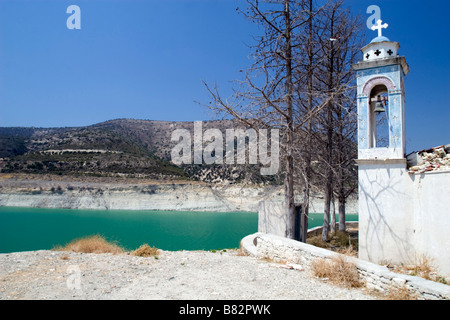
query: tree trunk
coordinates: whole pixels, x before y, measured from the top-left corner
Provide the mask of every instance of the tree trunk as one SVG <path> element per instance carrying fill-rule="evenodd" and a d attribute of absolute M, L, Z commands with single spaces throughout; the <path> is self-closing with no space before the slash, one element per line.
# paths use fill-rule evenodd
<path fill-rule="evenodd" d="M 323 242 L 328 240 L 329 227 L 330 221 L 330 207 L 332 195 L 333 181 L 332 169 L 330 165 L 327 167 L 326 182 L 324 208 L 324 216 L 323 221 L 322 238 Z M 331 149 L 331 147 L 328 148 Z"/>
<path fill-rule="evenodd" d="M 324 213 L 323 225 L 322 234 L 322 241 L 328 241 L 328 236 L 330 220 L 330 206 L 332 198 L 333 187 L 333 183 L 332 158 L 332 135 L 333 131 L 332 124 L 332 111 L 331 104 L 328 108 L 328 115 L 327 146 L 327 158 L 326 177 Z"/>
<path fill-rule="evenodd" d="M 336 215 L 335 204 L 335 200 L 334 193 L 332 193 L 331 202 L 331 207 L 330 211 L 331 217 L 330 227 L 330 231 L 333 235 L 336 231 Z"/>
<path fill-rule="evenodd" d="M 345 201 L 346 203 L 345 197 L 339 197 L 338 205 L 339 215 L 339 231 L 343 231 L 343 233 L 346 229 L 346 225 L 345 210 Z"/>
<path fill-rule="evenodd" d="M 307 130 L 305 147 L 306 153 L 304 157 L 305 161 L 304 183 L 304 189 L 301 219 L 300 240 L 306 243 L 308 226 L 309 200 L 310 194 L 311 172 L 311 163 L 312 141 L 311 134 L 312 126 L 311 119 L 308 119 L 306 127 Z M 313 108 L 313 102 L 312 98 L 313 90 L 313 62 L 312 23 L 312 14 L 313 4 L 311 0 L 309 2 L 308 40 L 308 61 L 307 76 L 308 86 L 307 91 L 308 98 L 307 105 L 307 114 L 309 114 Z"/>
<path fill-rule="evenodd" d="M 285 185 L 285 200 L 287 207 L 287 213 L 288 217 L 287 222 L 287 233 L 286 237 L 293 239 L 295 238 L 295 216 L 296 214 L 294 198 L 294 182 L 293 177 L 294 173 L 293 144 L 294 123 L 293 114 L 293 91 L 292 68 L 291 26 L 289 6 L 289 0 L 285 0 L 285 6 L 284 10 L 286 30 L 285 32 L 286 46 L 285 52 L 286 70 L 286 97 L 287 119 L 286 146 L 286 173 L 284 187 Z"/>
<path fill-rule="evenodd" d="M 326 164 L 326 179 L 325 200 L 324 217 L 322 233 L 322 240 L 327 242 L 328 237 L 330 218 L 330 206 L 332 198 L 333 186 L 333 132 L 334 128 L 333 113 L 333 102 L 329 102 L 327 110 L 327 121 L 326 125 L 327 129 L 327 140 L 326 147 L 327 145 Z M 333 81 L 334 69 L 334 48 L 333 41 L 331 41 L 331 49 L 329 54 L 328 73 L 328 94 L 331 96 L 333 93 L 334 85 Z M 331 21 L 330 34 L 332 39 L 334 37 L 334 11 L 333 13 Z"/>

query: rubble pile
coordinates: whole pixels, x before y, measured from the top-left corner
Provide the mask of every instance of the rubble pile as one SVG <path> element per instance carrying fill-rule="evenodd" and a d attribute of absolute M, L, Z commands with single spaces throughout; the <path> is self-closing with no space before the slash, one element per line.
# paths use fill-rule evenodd
<path fill-rule="evenodd" d="M 441 146 L 426 150 L 423 150 L 414 154 L 414 155 L 408 158 L 408 161 L 410 165 L 409 169 L 409 173 L 420 173 L 432 171 L 439 171 L 450 170 L 450 145 L 445 146 Z"/>

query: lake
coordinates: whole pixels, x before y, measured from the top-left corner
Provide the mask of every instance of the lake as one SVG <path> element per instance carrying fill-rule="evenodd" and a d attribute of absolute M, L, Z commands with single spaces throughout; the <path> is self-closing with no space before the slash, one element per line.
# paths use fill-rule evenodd
<path fill-rule="evenodd" d="M 145 243 L 164 250 L 206 250 L 232 248 L 237 248 L 241 239 L 247 235 L 257 232 L 258 214 L 254 212 L 194 212 L 172 211 L 96 210 L 52 209 L 7 207 L 0 207 L 0 253 L 46 249 L 50 249 L 58 245 L 64 245 L 74 239 L 95 234 L 99 234 L 111 241 L 116 241 L 127 250 L 133 250 Z M 310 214 L 309 227 L 322 225 L 323 214 Z M 347 221 L 357 221 L 357 215 L 347 215 Z"/>

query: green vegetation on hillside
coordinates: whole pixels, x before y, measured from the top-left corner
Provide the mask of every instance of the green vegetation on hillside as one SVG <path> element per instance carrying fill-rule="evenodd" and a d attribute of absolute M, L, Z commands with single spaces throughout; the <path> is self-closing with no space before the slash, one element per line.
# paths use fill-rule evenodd
<path fill-rule="evenodd" d="M 278 175 L 272 176 L 261 176 L 259 165 L 204 165 L 189 164 L 178 166 L 171 163 L 171 150 L 178 143 L 171 140 L 172 132 L 177 129 L 187 129 L 193 134 L 194 122 L 153 121 L 149 120 L 117 119 L 83 127 L 53 128 L 0 128 L 0 172 L 7 173 L 25 173 L 109 177 L 113 176 L 180 179 L 189 179 L 210 182 L 228 181 L 233 183 L 242 182 L 258 183 L 263 182 L 276 184 L 282 181 Z M 210 128 L 218 129 L 225 133 L 226 129 L 237 127 L 237 123 L 231 120 L 216 120 L 203 122 L 203 130 Z"/>

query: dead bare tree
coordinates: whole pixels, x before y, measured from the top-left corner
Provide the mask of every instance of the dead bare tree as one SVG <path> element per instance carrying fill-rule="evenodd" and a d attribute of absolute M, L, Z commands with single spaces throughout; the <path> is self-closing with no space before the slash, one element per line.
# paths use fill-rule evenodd
<path fill-rule="evenodd" d="M 248 8 L 244 13 L 247 18 L 263 27 L 263 34 L 256 38 L 256 45 L 252 46 L 254 62 L 249 69 L 245 70 L 245 79 L 240 82 L 240 88 L 235 90 L 234 95 L 226 100 L 221 97 L 217 87 L 211 88 L 205 83 L 213 101 L 209 108 L 233 117 L 252 127 L 281 128 L 281 139 L 282 155 L 285 165 L 284 179 L 285 199 L 287 219 L 286 237 L 294 239 L 295 233 L 294 173 L 294 134 L 297 129 L 310 121 L 317 109 L 323 108 L 324 104 L 313 106 L 312 99 L 309 103 L 309 109 L 301 115 L 302 119 L 296 119 L 299 113 L 294 111 L 300 101 L 304 98 L 298 94 L 299 77 L 304 77 L 304 73 L 300 72 L 302 65 L 298 51 L 303 49 L 302 38 L 298 36 L 306 24 L 311 23 L 313 12 L 305 10 L 308 0 L 269 0 L 263 1 L 247 0 Z"/>
<path fill-rule="evenodd" d="M 339 212 L 340 230 L 345 230 L 345 200 L 354 189 L 346 188 L 354 171 L 351 170 L 356 149 L 354 141 L 356 124 L 355 111 L 356 105 L 354 81 L 351 65 L 355 60 L 361 44 L 358 37 L 361 24 L 358 18 L 353 18 L 348 10 L 343 8 L 343 0 L 335 0 L 322 12 L 323 18 L 323 26 L 321 34 L 321 47 L 322 65 L 318 84 L 329 97 L 333 96 L 319 118 L 321 123 L 320 128 L 324 134 L 318 136 L 323 137 L 322 144 L 325 150 L 320 160 L 325 173 L 324 178 L 324 215 L 322 240 L 327 240 L 329 231 L 331 202 L 334 196 L 333 192 L 336 190 L 336 196 L 339 202 Z"/>
<path fill-rule="evenodd" d="M 241 83 L 241 88 L 235 92 L 231 102 L 222 100 L 216 86 L 213 90 L 205 84 L 213 99 L 214 103 L 211 108 L 230 115 L 252 127 L 280 127 L 282 131 L 282 147 L 285 158 L 285 176 L 284 180 L 285 200 L 287 211 L 287 238 L 294 238 L 295 228 L 295 211 L 293 181 L 293 157 L 292 153 L 293 145 L 293 93 L 292 36 L 296 22 L 291 15 L 291 0 L 282 1 L 265 1 L 261 4 L 257 1 L 247 1 L 248 7 L 244 15 L 249 19 L 263 26 L 265 33 L 257 38 L 257 44 L 253 46 L 253 56 L 254 62 L 250 68 L 245 71 L 245 79 Z"/>
<path fill-rule="evenodd" d="M 284 183 L 286 211 L 286 237 L 295 238 L 295 220 L 294 185 L 303 187 L 303 196 L 300 237 L 305 242 L 308 225 L 309 199 L 315 173 L 313 167 L 313 162 L 324 158 L 314 154 L 313 148 L 319 140 L 324 145 L 321 129 L 324 123 L 319 125 L 316 119 L 326 111 L 331 115 L 328 139 L 328 164 L 330 178 L 334 171 L 331 161 L 333 157 L 333 138 L 335 134 L 333 123 L 338 100 L 343 101 L 348 89 L 350 80 L 337 72 L 338 57 L 344 49 L 344 41 L 347 36 L 342 29 L 347 20 L 340 16 L 339 6 L 330 0 L 321 6 L 316 6 L 312 0 L 247 0 L 248 7 L 246 11 L 241 11 L 248 19 L 262 26 L 262 34 L 255 37 L 255 44 L 251 46 L 253 62 L 249 68 L 243 71 L 244 78 L 237 82 L 238 86 L 231 97 L 224 99 L 216 86 L 212 87 L 204 83 L 212 99 L 209 108 L 224 116 L 230 116 L 255 129 L 264 128 L 279 128 L 281 135 L 281 155 L 284 162 Z M 333 25 L 332 37 L 328 34 L 331 20 L 336 26 L 336 32 Z M 336 46 L 330 39 L 334 36 L 339 37 Z M 333 12 L 337 16 L 330 20 L 329 12 Z M 326 188 L 328 192 L 334 188 Z M 324 73 L 328 80 L 324 80 Z"/>
<path fill-rule="evenodd" d="M 300 112 L 307 116 L 300 115 L 299 119 L 304 119 L 304 125 L 297 125 L 297 131 L 303 131 L 304 142 L 298 145 L 304 146 L 298 154 L 301 165 L 299 168 L 300 174 L 300 180 L 303 186 L 302 208 L 300 222 L 300 241 L 306 242 L 308 226 L 309 202 L 310 198 L 312 173 L 311 166 L 313 145 L 312 144 L 313 140 L 311 135 L 313 126 L 314 117 L 310 116 L 314 108 L 314 93 L 313 84 L 314 78 L 315 46 L 316 42 L 313 37 L 314 33 L 313 28 L 315 24 L 316 12 L 314 12 L 313 4 L 312 0 L 302 3 L 307 20 L 307 24 L 305 24 L 304 31 L 297 36 L 302 38 L 302 34 L 307 35 L 307 39 L 301 39 L 299 43 L 303 43 L 304 49 L 299 52 L 299 56 L 305 55 L 304 60 L 307 63 L 296 71 L 300 73 L 298 87 L 299 95 L 304 97 L 304 103 L 300 98 Z"/>

